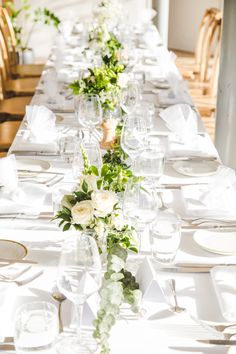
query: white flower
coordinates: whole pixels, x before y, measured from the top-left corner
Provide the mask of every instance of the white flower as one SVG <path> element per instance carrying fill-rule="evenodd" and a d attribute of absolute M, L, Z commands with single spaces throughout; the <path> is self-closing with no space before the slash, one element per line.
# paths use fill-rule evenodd
<path fill-rule="evenodd" d="M 85 225 L 90 223 L 94 215 L 94 210 L 92 202 L 90 200 L 86 200 L 75 204 L 72 208 L 71 210 L 72 218 L 74 223 L 79 224 Z"/>
<path fill-rule="evenodd" d="M 116 211 L 117 212 L 113 213 L 112 218 L 112 223 L 117 230 L 120 231 L 122 230 L 125 224 L 124 218 L 122 213 L 121 212 L 119 213 Z"/>
<path fill-rule="evenodd" d="M 96 191 L 97 189 L 97 180 L 96 176 L 92 175 L 84 175 L 80 177 L 80 185 L 81 187 L 84 181 L 87 183 L 88 187 L 89 190 Z"/>
<path fill-rule="evenodd" d="M 129 80 L 129 76 L 125 73 L 119 73 L 117 82 L 118 86 L 120 86 L 122 88 L 126 87 Z"/>
<path fill-rule="evenodd" d="M 118 200 L 114 192 L 100 190 L 100 191 L 93 192 L 91 197 L 94 209 L 95 209 L 95 215 L 99 217 L 104 217 L 112 212 L 115 204 L 119 201 Z"/>

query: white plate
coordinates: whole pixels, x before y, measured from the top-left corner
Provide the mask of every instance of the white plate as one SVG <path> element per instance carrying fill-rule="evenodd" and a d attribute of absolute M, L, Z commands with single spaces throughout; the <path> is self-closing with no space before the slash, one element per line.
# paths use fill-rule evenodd
<path fill-rule="evenodd" d="M 17 158 L 16 163 L 17 161 L 17 169 L 20 170 L 40 171 L 45 171 L 49 169 L 50 167 L 50 163 L 47 161 L 35 159 L 25 158 Z"/>
<path fill-rule="evenodd" d="M 231 322 L 235 323 L 236 319 L 236 300 L 235 302 L 236 294 L 236 266 L 216 266 L 211 271 L 211 276 L 213 284 L 216 294 L 220 307 L 221 312 L 225 319 Z"/>
<path fill-rule="evenodd" d="M 19 260 L 23 259 L 27 254 L 27 248 L 22 244 L 18 242 L 9 240 L 1 239 L 0 240 L 0 258 L 16 259 Z"/>
<path fill-rule="evenodd" d="M 179 161 L 174 163 L 173 166 L 174 170 L 183 175 L 195 177 L 208 176 L 215 174 L 218 170 L 219 164 L 217 161 L 201 160 L 202 161 L 196 160 L 197 161 L 191 160 L 193 161 Z"/>
<path fill-rule="evenodd" d="M 196 232 L 195 231 L 193 238 L 196 243 L 202 248 L 208 251 L 216 254 L 225 255 L 236 255 L 236 231 L 230 232 L 217 232 L 204 230 L 200 230 Z"/>

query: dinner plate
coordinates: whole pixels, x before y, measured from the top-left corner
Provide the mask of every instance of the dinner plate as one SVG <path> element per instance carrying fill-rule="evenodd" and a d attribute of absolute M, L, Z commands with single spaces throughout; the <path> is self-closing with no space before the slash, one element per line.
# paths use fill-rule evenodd
<path fill-rule="evenodd" d="M 219 232 L 204 230 L 200 230 L 195 232 L 193 238 L 196 243 L 202 248 L 212 253 L 223 255 L 236 255 L 236 231 L 228 232 Z"/>
<path fill-rule="evenodd" d="M 179 173 L 183 175 L 194 177 L 198 177 L 209 176 L 214 174 L 217 173 L 218 168 L 220 164 L 216 161 L 203 160 L 205 159 L 202 160 L 197 160 L 179 161 L 174 163 L 173 165 L 173 169 Z"/>
<path fill-rule="evenodd" d="M 35 159 L 25 158 L 17 158 L 16 163 L 17 161 L 17 169 L 20 170 L 40 171 L 45 171 L 49 169 L 50 167 L 50 163 L 47 161 Z"/>
<path fill-rule="evenodd" d="M 24 258 L 27 254 L 28 252 L 26 247 L 22 244 L 18 242 L 11 240 L 0 239 L 0 258 L 13 259 L 20 260 Z"/>

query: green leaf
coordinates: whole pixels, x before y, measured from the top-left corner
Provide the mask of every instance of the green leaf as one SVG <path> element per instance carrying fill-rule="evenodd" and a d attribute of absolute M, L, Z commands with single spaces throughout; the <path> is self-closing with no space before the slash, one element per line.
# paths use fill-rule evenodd
<path fill-rule="evenodd" d="M 81 187 L 84 192 L 87 193 L 88 191 L 88 185 L 86 181 L 84 179 L 81 186 Z"/>
<path fill-rule="evenodd" d="M 63 232 L 64 232 L 70 229 L 71 225 L 70 223 L 66 223 L 63 228 Z"/>

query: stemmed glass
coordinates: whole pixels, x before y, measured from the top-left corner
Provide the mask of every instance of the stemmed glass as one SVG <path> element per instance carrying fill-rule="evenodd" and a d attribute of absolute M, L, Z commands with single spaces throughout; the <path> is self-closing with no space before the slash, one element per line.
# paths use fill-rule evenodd
<path fill-rule="evenodd" d="M 82 152 L 83 149 L 88 158 L 90 165 L 96 166 L 98 170 L 100 170 L 102 165 L 102 160 L 101 151 L 97 142 L 95 141 L 90 141 L 85 139 L 76 144 L 74 155 L 74 157 L 72 165 L 73 175 L 75 179 L 76 179 L 82 175 L 82 171 L 84 170 L 84 162 Z"/>
<path fill-rule="evenodd" d="M 97 95 L 87 94 L 82 95 L 84 96 L 79 96 L 76 106 L 75 105 L 76 112 L 75 112 L 79 122 L 83 127 L 87 128 L 89 132 L 89 137 L 91 141 L 92 134 L 96 126 L 102 122 L 102 109 L 100 100 L 98 96 Z"/>
<path fill-rule="evenodd" d="M 66 239 L 63 245 L 60 258 L 58 270 L 57 284 L 59 289 L 74 305 L 75 309 L 77 326 L 76 333 L 69 336 L 62 337 L 57 346 L 57 350 L 61 354 L 65 352 L 86 354 L 90 352 L 86 345 L 83 343 L 81 333 L 81 323 L 84 303 L 89 297 L 98 291 L 101 285 L 101 263 L 97 245 L 93 237 L 89 236 L 85 233 L 73 235 Z"/>
<path fill-rule="evenodd" d="M 135 80 L 132 80 L 128 82 L 127 86 L 123 89 L 122 96 L 122 105 L 127 113 L 132 113 L 137 105 L 139 104 L 141 95 L 139 82 Z"/>
<path fill-rule="evenodd" d="M 121 137 L 121 146 L 124 151 L 129 156 L 133 164 L 133 161 L 138 154 L 143 150 L 144 150 L 146 144 L 147 130 L 145 119 L 144 117 L 138 114 L 131 114 L 133 115 L 128 115 L 125 119 L 122 130 Z"/>
<path fill-rule="evenodd" d="M 136 184 L 132 183 L 128 183 L 124 194 L 123 205 L 123 210 L 124 216 L 126 216 L 134 225 L 138 234 L 139 244 L 139 249 L 141 249 L 141 237 L 142 233 L 148 225 L 152 223 L 156 217 L 157 213 L 156 204 L 156 200 L 155 195 L 152 190 L 147 189 L 147 187 L 141 182 Z"/>

